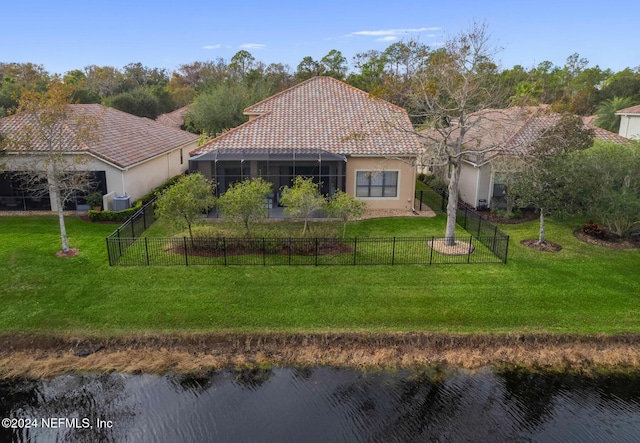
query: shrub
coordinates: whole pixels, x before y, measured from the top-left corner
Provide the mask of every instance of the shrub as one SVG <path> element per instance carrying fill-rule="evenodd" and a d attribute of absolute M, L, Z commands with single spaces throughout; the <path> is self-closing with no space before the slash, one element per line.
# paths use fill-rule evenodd
<path fill-rule="evenodd" d="M 588 222 L 582 225 L 581 229 L 583 233 L 592 237 L 602 239 L 606 239 L 610 237 L 610 235 L 604 227 L 599 224 L 592 221 L 588 221 Z"/>
<path fill-rule="evenodd" d="M 418 174 L 418 180 L 430 187 L 431 189 L 436 190 L 446 191 L 448 187 L 444 181 L 438 177 L 432 174 Z"/>

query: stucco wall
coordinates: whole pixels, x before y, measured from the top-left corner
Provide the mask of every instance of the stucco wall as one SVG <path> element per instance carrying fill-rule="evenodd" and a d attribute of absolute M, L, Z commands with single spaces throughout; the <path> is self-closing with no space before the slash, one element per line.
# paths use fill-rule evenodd
<path fill-rule="evenodd" d="M 346 179 L 346 192 L 351 195 L 355 196 L 356 182 L 356 171 L 398 171 L 398 197 L 369 197 L 361 199 L 367 202 L 370 209 L 406 209 L 408 210 L 412 208 L 415 195 L 415 167 L 411 164 L 412 158 L 405 161 L 380 157 L 349 157 L 347 160 Z"/>
<path fill-rule="evenodd" d="M 621 118 L 619 133 L 621 136 L 632 139 L 640 139 L 640 116 L 626 116 L 622 115 Z"/>
<path fill-rule="evenodd" d="M 132 202 L 150 191 L 155 187 L 172 177 L 182 173 L 188 169 L 188 152 L 196 147 L 198 143 L 194 143 L 181 148 L 178 148 L 166 154 L 130 168 L 123 172 L 123 178 L 124 186 L 121 185 L 119 191 L 121 196 L 125 194 L 131 197 Z M 180 149 L 182 149 L 182 165 L 180 162 Z"/>
<path fill-rule="evenodd" d="M 197 146 L 197 141 L 157 157 L 144 163 L 132 167 L 124 171 L 93 156 L 86 156 L 77 166 L 77 170 L 94 171 L 105 171 L 107 186 L 107 193 L 115 192 L 116 196 L 129 195 L 133 201 L 147 193 L 168 179 L 187 170 L 188 166 L 188 152 Z M 34 163 L 36 156 L 20 155 L 10 155 L 8 167 L 12 170 L 18 170 L 25 169 L 25 165 Z M 180 164 L 180 152 L 182 148 L 182 164 Z M 53 211 L 58 209 L 52 206 Z"/>

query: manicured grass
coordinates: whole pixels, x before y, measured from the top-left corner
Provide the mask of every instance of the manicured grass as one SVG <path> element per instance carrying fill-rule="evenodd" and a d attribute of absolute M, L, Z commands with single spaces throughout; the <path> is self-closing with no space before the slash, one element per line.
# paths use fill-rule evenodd
<path fill-rule="evenodd" d="M 536 238 L 537 222 L 500 226 L 512 237 L 508 265 L 365 266 L 235 267 L 108 267 L 104 237 L 117 226 L 88 223 L 73 217 L 66 218 L 71 245 L 81 250 L 77 257 L 62 259 L 55 256 L 60 244 L 56 217 L 0 217 L 0 261 L 5 264 L 0 286 L 0 332 L 58 332 L 104 334 L 157 333 L 183 331 L 301 332 L 344 331 L 420 331 L 485 333 L 511 332 L 602 333 L 640 333 L 640 250 L 609 250 L 581 243 L 571 233 L 580 221 L 548 221 L 547 238 L 564 246 L 563 251 L 553 254 L 529 250 L 518 243 L 524 238 Z M 348 229 L 347 237 L 367 233 L 377 236 L 439 235 L 444 230 L 443 219 L 409 219 L 366 220 Z"/>

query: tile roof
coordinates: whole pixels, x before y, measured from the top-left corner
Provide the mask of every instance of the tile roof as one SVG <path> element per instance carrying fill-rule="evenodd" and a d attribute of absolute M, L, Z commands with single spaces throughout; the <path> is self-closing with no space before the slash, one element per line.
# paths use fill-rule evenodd
<path fill-rule="evenodd" d="M 539 106 L 517 107 L 502 109 L 489 109 L 480 111 L 471 115 L 468 120 L 470 126 L 465 136 L 464 144 L 467 150 L 467 158 L 475 163 L 485 162 L 498 155 L 525 153 L 542 134 L 558 122 L 561 118 L 560 114 L 549 112 L 548 106 L 543 105 Z M 585 126 L 593 130 L 596 139 L 624 144 L 630 142 L 626 138 L 590 124 L 586 120 Z M 429 130 L 424 132 L 428 138 L 433 138 L 434 131 Z M 483 154 L 477 154 L 473 151 L 490 151 Z M 457 136 L 457 132 L 453 132 L 453 137 Z"/>
<path fill-rule="evenodd" d="M 231 150 L 237 149 L 252 150 L 266 149 L 272 152 L 298 150 L 324 150 L 335 154 L 375 156 L 416 156 L 420 149 L 407 114 L 405 110 L 381 99 L 372 98 L 365 92 L 330 77 L 314 77 L 277 94 L 245 109 L 245 114 L 253 116 L 249 121 L 208 142 L 190 153 L 197 155 L 218 149 Z"/>
<path fill-rule="evenodd" d="M 65 152 L 88 152 L 121 168 L 125 168 L 197 141 L 199 137 L 188 132 L 166 126 L 149 119 L 135 116 L 115 109 L 96 104 L 77 104 L 69 105 L 74 115 L 95 120 L 97 128 L 96 135 L 96 140 L 85 144 L 78 144 L 76 140 L 76 133 L 71 123 L 62 127 L 64 148 Z M 31 123 L 33 117 L 26 114 L 18 114 L 0 119 L 0 132 L 9 133 L 18 131 Z M 46 147 L 42 139 L 35 137 L 29 146 L 21 146 L 10 148 L 15 151 L 26 152 L 41 152 L 46 151 Z"/>
<path fill-rule="evenodd" d="M 163 114 L 159 115 L 156 119 L 157 122 L 163 124 L 163 125 L 180 129 L 184 125 L 185 121 L 185 115 L 188 111 L 188 107 L 186 106 L 175 110 L 170 113 Z"/>
<path fill-rule="evenodd" d="M 620 110 L 616 112 L 616 115 L 640 115 L 640 105 L 636 105 L 636 106 L 631 107 Z"/>

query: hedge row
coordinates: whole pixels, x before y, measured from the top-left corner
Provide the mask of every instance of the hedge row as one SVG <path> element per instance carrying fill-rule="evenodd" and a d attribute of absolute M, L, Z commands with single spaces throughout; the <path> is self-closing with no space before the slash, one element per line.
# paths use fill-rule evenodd
<path fill-rule="evenodd" d="M 108 210 L 100 211 L 88 210 L 88 216 L 92 222 L 124 222 L 132 216 L 143 206 L 155 198 L 165 190 L 177 182 L 184 174 L 180 174 L 169 179 L 157 187 L 134 202 L 131 208 L 119 211 L 112 211 Z"/>

